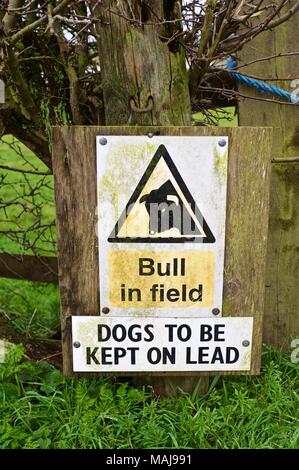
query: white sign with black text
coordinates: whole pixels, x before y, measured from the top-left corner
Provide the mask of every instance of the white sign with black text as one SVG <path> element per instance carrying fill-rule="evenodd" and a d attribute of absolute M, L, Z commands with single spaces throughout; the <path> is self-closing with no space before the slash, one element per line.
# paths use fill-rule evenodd
<path fill-rule="evenodd" d="M 187 318 L 123 317 L 119 319 L 114 317 L 106 318 L 94 316 L 72 316 L 73 351 L 73 371 L 78 372 L 179 372 L 202 371 L 250 371 L 253 317 L 197 318 Z"/>

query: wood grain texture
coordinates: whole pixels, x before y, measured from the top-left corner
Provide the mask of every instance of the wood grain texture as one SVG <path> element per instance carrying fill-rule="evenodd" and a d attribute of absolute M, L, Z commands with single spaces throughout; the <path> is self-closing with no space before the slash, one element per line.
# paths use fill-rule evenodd
<path fill-rule="evenodd" d="M 266 262 L 268 227 L 269 205 L 270 157 L 272 138 L 272 130 L 259 128 L 234 128 L 230 134 L 230 144 L 228 190 L 225 265 L 224 300 L 224 315 L 254 316 L 253 349 L 251 369 L 252 374 L 259 374 L 262 342 L 262 324 L 264 309 L 264 282 Z"/>
<path fill-rule="evenodd" d="M 298 294 L 299 276 L 299 162 L 290 160 L 299 156 L 299 106 L 286 106 L 247 99 L 239 103 L 239 124 L 243 126 L 248 125 L 274 126 L 272 159 L 285 159 L 285 163 L 273 163 L 271 178 L 269 235 L 266 276 L 265 281 L 266 287 L 264 329 L 264 342 L 269 345 L 289 351 L 291 339 L 299 336 L 299 298 Z M 298 44 L 299 12 L 288 21 L 271 32 L 264 33 L 253 41 L 249 47 L 244 49 L 240 57 L 243 64 L 260 57 L 266 57 L 280 53 L 298 50 Z M 299 77 L 299 61 L 297 56 L 292 57 L 283 57 L 261 62 L 242 68 L 242 72 L 262 77 Z M 283 88 L 290 92 L 298 91 L 298 84 L 294 83 L 292 88 L 290 81 L 275 81 L 274 84 Z M 261 96 L 253 89 L 241 86 L 240 91 L 255 98 Z M 271 95 L 263 94 L 261 98 L 271 98 Z"/>
<path fill-rule="evenodd" d="M 32 281 L 54 283 L 58 283 L 58 273 L 57 258 L 53 257 L 42 257 L 27 255 L 0 253 L 0 277 Z"/>
<path fill-rule="evenodd" d="M 53 134 L 53 162 L 57 219 L 57 234 L 59 281 L 61 297 L 63 356 L 65 374 L 72 371 L 71 349 L 71 316 L 84 314 L 91 315 L 97 315 L 99 311 L 98 298 L 98 267 L 96 225 L 96 151 L 94 133 L 91 128 L 77 127 L 54 129 Z"/>
<path fill-rule="evenodd" d="M 264 304 L 264 276 L 266 255 L 269 191 L 269 175 L 271 136 L 271 128 L 237 128 L 159 127 L 160 135 L 229 135 L 229 168 L 224 287 L 224 314 L 228 316 L 254 316 L 254 347 L 251 372 L 243 371 L 246 375 L 259 373 L 262 319 Z M 76 127 L 53 128 L 53 160 L 57 209 L 58 250 L 62 319 L 64 362 L 64 373 L 72 375 L 71 340 L 70 315 L 100 315 L 99 294 L 99 279 L 96 232 L 96 157 L 95 143 L 97 135 L 142 135 L 159 130 L 155 127 Z M 200 376 L 209 375 L 219 375 L 219 371 L 196 374 L 174 374 L 176 379 L 170 380 L 166 374 L 149 373 L 146 380 L 142 373 L 130 374 L 142 377 L 143 383 L 153 381 L 148 377 L 160 376 L 156 384 L 156 393 L 172 393 L 175 387 L 184 388 L 198 382 Z M 224 372 L 222 374 L 240 374 L 240 372 Z"/>
<path fill-rule="evenodd" d="M 182 28 L 180 21 L 172 21 L 181 18 L 180 2 L 162 2 L 158 0 L 151 0 L 149 9 L 146 3 L 135 0 L 129 2 L 121 0 L 102 0 L 96 9 L 96 13 L 99 19 L 96 27 L 99 34 L 98 42 L 105 113 L 105 125 L 122 125 L 126 124 L 151 125 L 191 125 L 191 112 L 185 54 L 184 49 L 176 38 L 168 42 L 171 37 Z M 149 96 L 153 97 L 153 107 L 152 111 L 145 113 L 130 112 L 129 99 L 133 98 L 138 108 L 146 108 Z M 170 22 L 167 24 L 154 25 L 158 18 L 165 18 Z M 143 27 L 138 22 L 141 18 L 143 22 Z"/>

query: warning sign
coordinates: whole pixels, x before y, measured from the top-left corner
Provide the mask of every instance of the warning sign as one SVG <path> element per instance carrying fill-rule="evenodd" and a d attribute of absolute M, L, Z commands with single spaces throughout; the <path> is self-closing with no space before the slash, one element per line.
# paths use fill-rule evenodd
<path fill-rule="evenodd" d="M 108 239 L 109 242 L 146 243 L 182 243 L 186 242 L 215 243 L 215 238 L 197 206 L 194 200 L 164 145 L 160 145 L 127 204 Z"/>
<path fill-rule="evenodd" d="M 152 318 L 129 318 L 123 317 L 122 319 L 84 316 L 73 316 L 72 320 L 73 348 L 73 364 L 75 372 L 158 372 L 205 371 L 217 371 L 234 370 L 245 371 L 250 369 L 253 319 L 249 317 L 240 317 L 204 319 Z"/>
<path fill-rule="evenodd" d="M 224 253 L 227 171 L 227 137 L 98 136 L 97 142 L 98 210 L 99 222 L 98 226 L 99 246 L 101 308 L 111 316 L 147 316 L 151 314 L 162 316 L 174 314 L 178 317 L 221 315 Z"/>

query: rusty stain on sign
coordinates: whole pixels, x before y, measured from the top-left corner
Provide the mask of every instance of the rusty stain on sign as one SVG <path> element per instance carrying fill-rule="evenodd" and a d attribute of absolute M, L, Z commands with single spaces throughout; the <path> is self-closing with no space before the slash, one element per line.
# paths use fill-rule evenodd
<path fill-rule="evenodd" d="M 222 297 L 227 179 L 227 137 L 197 137 L 149 136 L 98 136 L 97 141 L 97 156 L 100 282 L 101 308 L 109 309 L 109 316 L 145 316 L 149 315 L 204 316 L 213 316 L 212 310 L 222 312 Z M 105 139 L 105 145 L 101 145 L 101 139 Z"/>

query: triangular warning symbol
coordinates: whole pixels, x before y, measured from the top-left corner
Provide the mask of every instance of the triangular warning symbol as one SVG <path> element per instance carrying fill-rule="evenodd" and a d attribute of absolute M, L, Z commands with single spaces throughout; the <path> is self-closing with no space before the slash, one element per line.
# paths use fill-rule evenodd
<path fill-rule="evenodd" d="M 109 237 L 108 242 L 143 243 L 181 243 L 186 242 L 215 243 L 215 238 L 208 225 L 198 208 L 195 202 L 164 145 L 160 145 L 130 199 Z"/>

